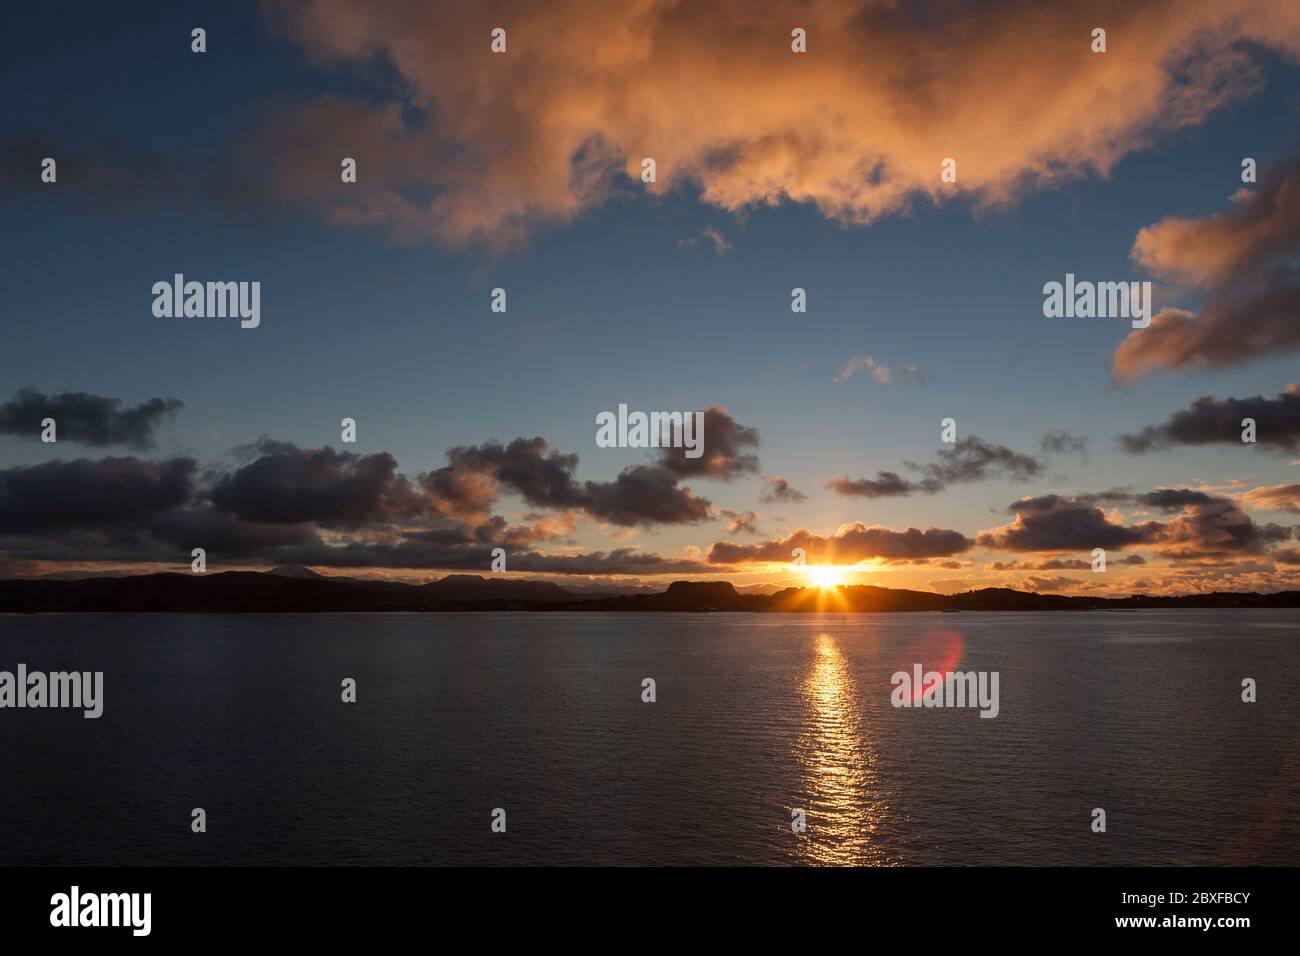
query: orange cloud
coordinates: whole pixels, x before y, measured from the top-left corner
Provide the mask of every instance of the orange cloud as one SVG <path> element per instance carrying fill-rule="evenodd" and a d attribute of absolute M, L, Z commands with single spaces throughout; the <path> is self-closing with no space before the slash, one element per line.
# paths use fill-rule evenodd
<path fill-rule="evenodd" d="M 1256 488 L 1242 496 L 1242 502 L 1248 507 L 1265 511 L 1300 513 L 1300 483 L 1286 484 Z"/>
<path fill-rule="evenodd" d="M 694 183 L 705 202 L 736 213 L 763 204 L 808 203 L 839 223 L 862 224 L 961 192 L 980 206 L 1014 201 L 1025 189 L 1108 171 L 1125 155 L 1259 87 L 1260 71 L 1244 40 L 1295 58 L 1300 51 L 1300 7 L 1268 0 L 1177 0 L 1099 3 L 1085 15 L 1069 5 L 1020 0 L 999 5 L 942 5 L 933 18 L 899 2 L 817 0 L 797 6 L 770 0 L 602 0 L 540 0 L 499 5 L 472 2 L 396 5 L 344 0 L 266 4 L 273 25 L 324 63 L 366 67 L 383 60 L 395 70 L 401 87 L 386 103 L 360 104 L 324 97 L 268 130 L 282 159 L 279 180 L 284 197 L 322 204 L 333 222 L 383 225 L 399 238 L 500 246 L 520 241 L 538 226 L 569 220 L 611 196 L 621 170 L 638 182 L 643 156 L 657 160 L 657 191 Z M 358 158 L 359 181 L 341 188 L 336 155 Z M 1090 32 L 1097 25 L 1107 29 L 1108 52 L 1092 54 Z M 940 183 L 940 162 L 947 156 L 957 160 L 957 183 Z M 790 52 L 792 28 L 807 30 L 808 53 Z M 507 29 L 507 53 L 490 52 L 490 32 Z"/>
<path fill-rule="evenodd" d="M 1300 285 L 1293 264 L 1300 251 L 1300 163 L 1292 162 L 1288 167 L 1271 171 L 1258 185 L 1240 190 L 1230 210 L 1201 219 L 1170 217 L 1140 231 L 1131 252 L 1135 262 L 1156 275 L 1202 291 L 1204 306 L 1200 315 L 1174 307 L 1161 310 L 1146 329 L 1133 330 L 1111 358 L 1115 380 L 1128 383 L 1160 368 L 1228 367 L 1279 352 L 1300 350 Z"/>

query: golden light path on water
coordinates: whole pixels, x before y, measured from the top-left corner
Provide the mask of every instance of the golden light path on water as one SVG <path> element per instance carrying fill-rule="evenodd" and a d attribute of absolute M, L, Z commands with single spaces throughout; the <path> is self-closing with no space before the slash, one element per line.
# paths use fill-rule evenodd
<path fill-rule="evenodd" d="M 883 819 L 884 807 L 876 791 L 876 756 L 870 744 L 861 704 L 862 696 L 835 635 L 820 632 L 815 639 L 815 654 L 801 688 L 806 714 L 804 728 L 794 743 L 794 755 L 803 768 L 807 832 L 798 841 L 797 859 L 813 864 L 856 865 L 889 863 L 873 836 Z"/>

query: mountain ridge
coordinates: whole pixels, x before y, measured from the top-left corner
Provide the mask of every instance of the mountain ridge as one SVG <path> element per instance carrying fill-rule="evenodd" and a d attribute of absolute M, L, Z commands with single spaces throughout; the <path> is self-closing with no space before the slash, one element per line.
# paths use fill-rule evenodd
<path fill-rule="evenodd" d="M 995 587 L 950 594 L 854 585 L 827 590 L 816 588 L 786 588 L 770 594 L 741 592 L 727 581 L 675 581 L 662 593 L 608 594 L 570 591 L 552 582 L 455 575 L 420 585 L 388 581 L 307 575 L 292 567 L 290 573 L 231 571 L 201 575 L 179 572 L 83 578 L 33 578 L 0 580 L 0 613 L 115 612 L 312 613 L 374 611 L 438 612 L 443 611 L 557 611 L 570 610 L 651 612 L 815 612 L 842 613 L 1129 610 L 1144 608 L 1300 608 L 1300 592 L 1217 592 L 1173 596 L 1136 595 L 1120 598 L 1057 595 Z"/>

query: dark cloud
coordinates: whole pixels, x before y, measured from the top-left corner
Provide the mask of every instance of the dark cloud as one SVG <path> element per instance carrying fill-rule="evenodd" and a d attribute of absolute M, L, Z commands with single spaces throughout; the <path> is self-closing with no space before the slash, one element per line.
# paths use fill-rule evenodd
<path fill-rule="evenodd" d="M 110 457 L 95 461 L 80 459 L 69 461 L 57 460 L 33 466 L 15 467 L 0 471 L 0 534 L 26 534 L 110 525 L 144 524 L 160 513 L 183 506 L 192 496 L 197 465 L 191 458 L 177 458 L 159 462 L 144 461 L 134 457 Z"/>
<path fill-rule="evenodd" d="M 765 475 L 762 480 L 766 483 L 759 497 L 761 502 L 769 504 L 780 503 L 797 503 L 806 500 L 807 496 L 793 487 L 786 479 L 778 476 Z"/>
<path fill-rule="evenodd" d="M 1060 426 L 1053 426 L 1044 435 L 1041 440 L 1041 450 L 1043 454 L 1086 454 L 1087 448 L 1087 437 L 1072 435 Z"/>
<path fill-rule="evenodd" d="M 210 495 L 214 507 L 231 512 L 243 520 L 264 524 L 296 524 L 313 521 L 327 528 L 354 528 L 373 523 L 383 523 L 424 514 L 427 508 L 422 492 L 396 472 L 397 462 L 388 452 L 362 456 L 326 448 L 300 449 L 278 445 L 262 456 L 215 482 Z"/>
<path fill-rule="evenodd" d="M 537 543 L 571 535 L 579 513 L 624 526 L 709 520 L 710 504 L 679 485 L 677 476 L 660 465 L 631 466 L 610 482 L 576 481 L 577 456 L 561 454 L 539 438 L 450 449 L 448 466 L 410 479 L 398 472 L 396 459 L 386 453 L 364 455 L 325 448 L 307 449 L 269 439 L 235 450 L 234 466 L 200 473 L 193 459 L 149 462 L 134 458 L 62 461 L 0 472 L 0 552 L 7 561 L 67 561 L 178 562 L 196 546 L 207 549 L 210 562 L 296 563 L 343 567 L 487 569 L 493 547 L 507 548 L 513 570 L 554 570 L 558 573 L 649 573 L 705 569 L 703 563 L 623 550 L 551 558 L 533 550 Z M 526 524 L 513 524 L 490 511 L 503 490 L 515 493 L 544 512 L 527 515 Z M 344 544 L 331 532 L 350 532 Z"/>
<path fill-rule="evenodd" d="M 532 507 L 583 512 L 594 518 L 621 526 L 693 523 L 711 519 L 710 503 L 678 484 L 677 476 L 660 465 L 630 465 L 609 482 L 576 480 L 577 455 L 560 453 L 541 437 L 455 447 L 447 451 L 448 466 L 420 475 L 414 482 L 397 473 L 395 459 L 386 453 L 363 456 L 326 449 L 301 450 L 281 443 L 262 443 L 268 453 L 213 483 L 212 504 L 245 520 L 269 523 L 313 522 L 328 528 L 349 528 L 407 520 L 451 519 L 469 523 L 484 523 L 502 490 L 517 494 Z M 516 528 L 513 540 L 499 542 L 517 546 L 521 532 Z"/>
<path fill-rule="evenodd" d="M 426 487 L 471 487 L 481 492 L 483 479 L 517 494 L 534 507 L 580 510 L 595 518 L 622 526 L 695 523 L 711 518 L 710 501 L 694 495 L 690 489 L 678 485 L 679 475 L 659 464 L 627 466 L 612 482 L 579 481 L 574 477 L 579 457 L 554 450 L 542 437 L 530 439 L 519 438 L 505 446 L 493 441 L 478 446 L 458 447 L 448 450 L 449 465 L 423 477 Z"/>
<path fill-rule="evenodd" d="M 982 532 L 976 538 L 976 543 L 985 548 L 1013 551 L 1072 551 L 1091 552 L 1093 548 L 1119 549 L 1149 542 L 1148 531 L 1112 522 L 1094 501 L 1050 495 L 1020 500 L 1008 509 L 1016 516 L 1014 522 L 999 528 Z"/>
<path fill-rule="evenodd" d="M 880 526 L 867 526 L 860 522 L 841 526 L 832 536 L 819 535 L 801 528 L 786 537 L 752 545 L 742 545 L 729 542 L 716 542 L 709 551 L 709 563 L 727 565 L 753 563 L 791 563 L 793 549 L 802 547 L 808 564 L 838 563 L 850 564 L 869 559 L 880 559 L 890 562 L 903 562 L 936 557 L 948 557 L 968 550 L 972 543 L 957 531 L 933 528 L 922 531 L 916 528 L 896 531 Z"/>
<path fill-rule="evenodd" d="M 270 563 L 283 563 L 275 558 L 277 551 L 291 546 L 324 548 L 315 528 L 309 524 L 262 523 L 247 521 L 229 513 L 207 506 L 162 512 L 145 526 L 149 536 L 167 547 L 158 547 L 141 541 L 140 547 L 147 560 L 167 561 L 188 560 L 192 549 L 201 546 L 214 561 L 233 557 L 246 558 L 265 558 Z"/>
<path fill-rule="evenodd" d="M 1255 523 L 1233 500 L 1217 496 L 1186 497 L 1178 504 L 1178 496 L 1160 497 L 1155 503 L 1151 499 L 1164 493 L 1154 492 L 1149 495 L 1137 496 L 1136 500 L 1167 511 L 1182 509 L 1178 516 L 1160 526 L 1152 535 L 1153 544 L 1161 551 L 1185 558 L 1212 558 L 1240 554 L 1262 554 L 1270 545 L 1289 538 L 1290 530 L 1280 525 Z"/>
<path fill-rule="evenodd" d="M 1291 451 L 1300 448 L 1300 385 L 1293 384 L 1273 398 L 1258 396 L 1219 400 L 1212 396 L 1203 396 L 1194 400 L 1189 408 L 1176 412 L 1164 423 L 1147 426 L 1138 432 L 1119 436 L 1121 445 L 1127 452 L 1138 453 L 1178 446 L 1194 446 L 1211 444 L 1242 445 L 1243 419 L 1252 417 L 1256 424 L 1256 442 L 1263 447 Z"/>
<path fill-rule="evenodd" d="M 1004 526 L 979 533 L 975 543 L 990 549 L 1029 552 L 1119 550 L 1138 545 L 1148 546 L 1162 553 L 1187 558 L 1210 558 L 1228 555 L 1264 553 L 1268 546 L 1289 537 L 1289 529 L 1273 524 L 1257 524 L 1231 499 L 1190 489 L 1159 489 L 1139 494 L 1120 490 L 1070 497 L 1051 495 L 1023 499 L 1009 507 L 1016 520 Z M 1163 521 L 1150 520 L 1132 524 L 1122 523 L 1104 511 L 1101 504 L 1126 504 L 1175 516 Z"/>
<path fill-rule="evenodd" d="M 1016 452 L 1004 446 L 991 444 L 973 435 L 942 448 L 937 455 L 937 461 L 923 465 L 907 462 L 908 467 L 920 471 L 928 481 L 945 484 L 976 482 L 992 477 L 1002 476 L 1014 481 L 1025 481 L 1038 476 L 1044 471 L 1043 463 L 1031 456 Z"/>
<path fill-rule="evenodd" d="M 594 517 L 619 525 L 681 524 L 705 521 L 711 519 L 710 502 L 693 494 L 690 489 L 677 486 L 676 476 L 662 468 L 654 466 L 630 466 L 622 471 L 613 482 L 583 482 L 581 498 L 576 505 Z"/>
<path fill-rule="evenodd" d="M 757 455 L 752 453 L 759 446 L 759 434 L 757 429 L 741 425 L 728 415 L 724 406 L 712 406 L 703 412 L 703 454 L 698 458 L 686 458 L 686 448 L 666 447 L 661 450 L 660 465 L 681 478 L 706 478 L 726 480 L 757 472 L 760 463 Z"/>
<path fill-rule="evenodd" d="M 1133 493 L 1114 491 L 1105 493 L 1099 497 L 1109 501 L 1133 501 L 1164 512 L 1171 512 L 1193 507 L 1199 507 L 1226 500 L 1194 489 L 1178 488 L 1171 488 L 1142 493 Z"/>
<path fill-rule="evenodd" d="M 935 461 L 922 464 L 908 461 L 904 465 L 923 476 L 918 480 L 907 479 L 892 471 L 878 471 L 874 479 L 853 479 L 843 475 L 830 480 L 826 486 L 842 496 L 874 498 L 903 497 L 915 494 L 937 494 L 950 484 L 969 483 L 1000 477 L 1015 481 L 1025 481 L 1043 474 L 1045 466 L 1040 460 L 1000 445 L 991 444 L 973 435 L 939 449 Z"/>
<path fill-rule="evenodd" d="M 848 497 L 882 498 L 887 497 L 901 497 L 921 492 L 932 494 L 943 491 L 943 483 L 929 479 L 919 482 L 914 482 L 889 471 L 878 471 L 875 479 L 852 479 L 845 476 L 839 476 L 827 482 L 826 487 L 840 495 Z"/>
<path fill-rule="evenodd" d="M 43 418 L 55 419 L 57 441 L 70 441 L 97 447 L 119 445 L 138 450 L 154 448 L 156 431 L 163 421 L 183 407 L 183 403 L 175 399 L 153 398 L 136 406 L 124 408 L 121 399 L 98 396 L 83 392 L 48 395 L 30 387 L 19 391 L 13 400 L 0 405 L 0 433 L 36 438 L 41 435 Z"/>

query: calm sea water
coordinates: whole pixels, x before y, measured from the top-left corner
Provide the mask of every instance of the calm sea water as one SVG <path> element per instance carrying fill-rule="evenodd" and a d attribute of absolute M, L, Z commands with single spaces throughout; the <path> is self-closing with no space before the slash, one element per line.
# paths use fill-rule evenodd
<path fill-rule="evenodd" d="M 1031 864 L 1295 864 L 1300 861 L 1300 611 L 1147 611 L 1090 614 L 664 615 L 597 614 L 115 615 L 0 616 L 0 668 L 104 671 L 105 716 L 93 721 L 69 711 L 0 710 L 0 864 Z M 1000 673 L 1000 715 L 982 720 L 975 709 L 894 709 L 889 676 L 913 665 Z M 1259 703 L 1240 701 L 1242 677 L 1258 680 Z M 341 703 L 340 681 L 356 678 L 358 703 Z M 206 809 L 208 832 L 191 833 L 190 811 Z M 791 833 L 791 809 L 806 810 L 807 834 Z M 1107 833 L 1089 830 L 1094 807 L 1107 811 Z M 641 702 L 644 677 L 656 679 L 657 702 Z M 506 809 L 507 833 L 490 832 L 496 807 Z"/>

